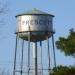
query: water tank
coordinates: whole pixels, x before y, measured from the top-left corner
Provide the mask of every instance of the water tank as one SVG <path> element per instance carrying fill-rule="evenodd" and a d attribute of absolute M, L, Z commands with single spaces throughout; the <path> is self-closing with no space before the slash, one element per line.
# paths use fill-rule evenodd
<path fill-rule="evenodd" d="M 19 37 L 25 40 L 29 40 L 28 39 L 29 34 L 28 36 L 29 32 L 30 34 L 30 41 L 34 42 L 37 41 L 42 41 L 46 39 L 48 36 L 48 38 L 52 36 L 53 32 L 53 19 L 54 15 L 49 14 L 42 11 L 36 9 L 32 9 L 32 10 L 26 12 L 18 15 L 16 16 L 17 20 L 17 28 L 16 33 L 18 33 Z"/>

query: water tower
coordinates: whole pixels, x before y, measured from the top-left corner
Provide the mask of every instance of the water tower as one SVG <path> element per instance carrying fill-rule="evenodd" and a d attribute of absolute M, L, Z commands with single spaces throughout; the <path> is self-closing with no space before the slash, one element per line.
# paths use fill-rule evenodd
<path fill-rule="evenodd" d="M 53 29 L 53 19 L 54 15 L 49 14 L 36 9 L 35 9 L 28 11 L 24 13 L 20 14 L 16 16 L 17 22 L 17 29 L 15 35 L 16 33 L 16 40 L 15 53 L 14 64 L 14 68 L 13 75 L 17 74 L 15 73 L 18 72 L 22 75 L 23 73 L 23 66 L 24 62 L 23 64 L 24 54 L 23 55 L 24 51 L 24 42 L 27 41 L 28 41 L 28 55 L 27 53 L 28 58 L 26 59 L 28 59 L 27 72 L 24 72 L 28 75 L 31 75 L 30 71 L 31 70 L 33 70 L 33 74 L 32 75 L 43 75 L 43 70 L 44 70 L 43 66 L 43 62 L 42 58 L 43 60 L 42 51 L 42 41 L 47 40 L 48 50 L 47 48 L 48 54 L 48 62 L 49 66 L 47 70 L 48 70 L 49 73 L 50 71 L 50 58 L 49 43 L 49 38 L 53 37 L 52 38 L 53 50 L 54 58 L 54 62 L 56 67 L 55 55 L 54 46 L 54 39 L 53 34 L 55 33 Z M 23 40 L 22 43 L 21 57 L 21 61 L 20 70 L 17 71 L 16 67 L 17 63 L 17 59 L 18 45 L 19 38 Z M 41 66 L 39 70 L 40 70 L 40 74 L 38 74 L 38 70 L 37 65 L 38 65 L 37 56 L 37 45 L 38 41 L 40 43 L 41 55 L 40 60 L 41 58 L 40 64 L 41 62 Z M 30 45 L 31 41 L 33 44 L 33 60 L 32 58 L 33 62 L 33 69 L 30 68 L 30 56 L 31 58 L 30 53 Z"/>

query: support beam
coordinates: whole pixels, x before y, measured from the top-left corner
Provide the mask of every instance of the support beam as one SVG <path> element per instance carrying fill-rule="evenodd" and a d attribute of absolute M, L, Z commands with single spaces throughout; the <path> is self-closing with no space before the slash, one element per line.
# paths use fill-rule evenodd
<path fill-rule="evenodd" d="M 16 40 L 15 51 L 14 62 L 14 64 L 13 75 L 15 75 L 16 65 L 17 53 L 17 47 L 18 41 L 19 37 L 18 39 L 18 33 L 16 36 Z"/>
<path fill-rule="evenodd" d="M 21 58 L 21 75 L 23 74 L 23 59 L 24 53 L 23 55 L 24 51 L 24 40 L 22 40 L 22 47 Z"/>
<path fill-rule="evenodd" d="M 32 75 L 37 75 L 37 42 L 33 42 L 33 58 L 34 62 L 33 60 L 34 64 L 34 74 Z"/>
<path fill-rule="evenodd" d="M 47 36 L 47 40 L 48 52 L 48 75 L 50 74 L 50 54 L 49 43 L 49 38 Z"/>
<path fill-rule="evenodd" d="M 41 75 L 43 75 L 43 61 L 42 63 L 43 59 L 42 56 L 43 58 L 42 51 L 42 42 L 40 40 L 40 44 L 41 56 Z"/>
<path fill-rule="evenodd" d="M 54 41 L 54 37 L 52 33 L 52 41 L 53 49 L 54 61 L 54 65 L 56 68 L 56 59 L 55 52 Z"/>
<path fill-rule="evenodd" d="M 28 32 L 28 61 L 27 72 L 28 74 L 27 75 L 31 74 L 30 73 L 30 32 Z"/>

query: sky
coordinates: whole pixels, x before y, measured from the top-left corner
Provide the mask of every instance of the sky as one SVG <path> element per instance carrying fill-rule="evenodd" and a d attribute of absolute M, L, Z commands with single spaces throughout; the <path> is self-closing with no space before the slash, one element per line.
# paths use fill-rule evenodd
<path fill-rule="evenodd" d="M 1 5 L 6 5 L 5 8 L 8 10 L 5 13 L 1 14 L 0 15 L 0 21 L 3 23 L 0 23 L 0 67 L 3 69 L 12 69 L 13 67 L 14 52 L 15 46 L 15 34 L 14 34 L 16 30 L 16 19 L 15 17 L 17 14 L 25 12 L 34 8 L 36 8 L 42 11 L 46 12 L 55 16 L 53 20 L 53 25 L 55 32 L 55 36 L 54 34 L 55 40 L 56 42 L 60 36 L 67 37 L 69 33 L 69 29 L 74 28 L 75 28 L 75 0 L 0 0 Z M 75 63 L 75 59 L 73 57 L 69 56 L 66 57 L 63 52 L 61 52 L 55 48 L 56 52 L 56 59 L 57 65 L 65 65 L 69 66 L 70 65 L 74 65 Z M 0 6 L 0 8 L 1 7 L 3 6 Z"/>

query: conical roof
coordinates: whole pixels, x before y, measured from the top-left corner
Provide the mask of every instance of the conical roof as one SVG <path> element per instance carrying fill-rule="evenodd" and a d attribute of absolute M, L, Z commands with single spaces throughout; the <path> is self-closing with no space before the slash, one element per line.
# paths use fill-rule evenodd
<path fill-rule="evenodd" d="M 53 17 L 55 16 L 50 14 L 49 14 L 45 12 L 39 10 L 35 8 L 33 9 L 28 11 L 18 15 L 16 16 L 28 15 L 49 15 Z"/>

